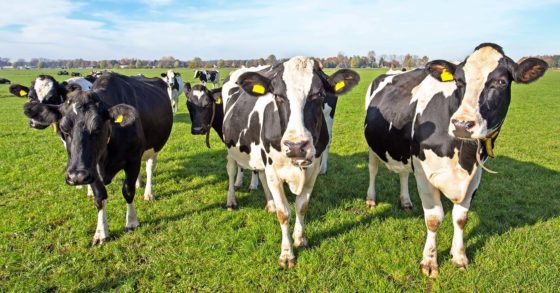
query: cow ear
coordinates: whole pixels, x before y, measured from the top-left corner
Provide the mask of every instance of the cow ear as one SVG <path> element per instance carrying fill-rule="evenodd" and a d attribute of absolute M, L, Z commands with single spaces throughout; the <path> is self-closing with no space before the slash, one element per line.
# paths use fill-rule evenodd
<path fill-rule="evenodd" d="M 218 89 L 213 89 L 211 92 L 212 100 L 213 98 L 214 103 L 218 105 L 222 104 L 222 88 L 216 88 Z"/>
<path fill-rule="evenodd" d="M 134 107 L 124 104 L 118 104 L 108 109 L 108 114 L 109 118 L 112 123 L 120 125 L 121 127 L 125 127 L 130 125 L 134 123 L 138 117 L 138 115 Z"/>
<path fill-rule="evenodd" d="M 177 72 L 177 73 L 174 74 L 177 76 L 181 76 L 181 74 Z"/>
<path fill-rule="evenodd" d="M 192 89 L 190 84 L 191 83 L 187 82 L 184 84 L 184 92 L 187 93 Z"/>
<path fill-rule="evenodd" d="M 245 91 L 251 95 L 255 96 L 259 96 L 264 95 L 270 92 L 269 85 L 270 87 L 270 80 L 256 72 L 246 72 L 241 75 L 238 79 L 237 84 L 241 86 Z"/>
<path fill-rule="evenodd" d="M 70 93 L 71 93 L 75 91 L 80 91 L 82 90 L 81 86 L 77 85 L 78 84 L 72 83 L 69 84 L 65 82 L 62 83 L 63 86 L 68 95 Z M 64 83 L 66 83 L 65 85 Z"/>
<path fill-rule="evenodd" d="M 161 77 L 165 77 L 168 75 L 165 73 L 161 73 Z"/>
<path fill-rule="evenodd" d="M 17 97 L 27 97 L 27 96 L 29 92 L 29 88 L 18 84 L 13 84 L 15 85 L 11 85 L 9 88 L 10 93 Z"/>
<path fill-rule="evenodd" d="M 548 68 L 548 64 L 544 61 L 540 59 L 536 58 L 529 58 L 518 64 L 512 74 L 516 82 L 525 84 L 530 83 L 540 78 L 545 73 Z"/>
<path fill-rule="evenodd" d="M 426 68 L 432 77 L 442 82 L 452 81 L 454 80 L 454 76 L 456 69 L 456 65 L 444 60 L 435 60 L 426 64 Z"/>
<path fill-rule="evenodd" d="M 330 76 L 328 80 L 334 91 L 335 95 L 341 95 L 345 94 L 351 90 L 355 86 L 360 82 L 360 76 L 356 72 L 348 69 L 341 69 Z"/>
<path fill-rule="evenodd" d="M 37 123 L 47 126 L 51 124 L 60 120 L 61 116 L 58 105 L 49 105 L 43 104 L 39 102 L 29 102 L 23 105 L 24 115 L 33 120 Z"/>

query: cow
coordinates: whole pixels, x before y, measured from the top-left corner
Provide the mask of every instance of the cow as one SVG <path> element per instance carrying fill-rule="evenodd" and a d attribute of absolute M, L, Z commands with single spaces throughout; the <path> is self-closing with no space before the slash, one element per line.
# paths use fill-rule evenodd
<path fill-rule="evenodd" d="M 81 76 L 81 73 L 77 72 L 71 72 L 71 74 L 70 75 L 74 77 L 78 77 Z"/>
<path fill-rule="evenodd" d="M 197 77 L 204 86 L 207 82 L 211 82 L 214 89 L 216 86 L 220 86 L 220 76 L 219 71 L 215 70 L 195 70 L 194 76 L 195 80 Z"/>
<path fill-rule="evenodd" d="M 11 84 L 11 81 L 7 79 L 3 78 L 0 78 L 0 84 Z"/>
<path fill-rule="evenodd" d="M 68 71 L 64 70 L 61 70 L 57 72 L 57 75 L 69 75 Z"/>
<path fill-rule="evenodd" d="M 223 142 L 223 133 L 222 129 L 223 119 L 223 108 L 221 88 L 209 90 L 203 85 L 196 85 L 191 87 L 190 83 L 185 83 L 184 90 L 185 95 L 187 98 L 187 106 L 191 121 L 191 134 L 196 135 L 206 135 L 206 143 L 208 148 L 210 148 L 209 139 L 210 128 L 214 129 Z M 239 166 L 238 168 L 236 180 L 234 185 L 235 189 L 239 189 L 242 187 L 243 179 L 243 171 Z M 256 190 L 258 186 L 258 176 L 253 171 L 249 188 L 250 191 Z"/>
<path fill-rule="evenodd" d="M 15 96 L 20 97 L 27 97 L 32 101 L 36 101 L 41 103 L 57 105 L 64 102 L 68 93 L 78 89 L 85 91 L 89 91 L 92 87 L 92 83 L 81 77 L 74 77 L 60 83 L 50 75 L 39 75 L 35 80 L 31 82 L 31 86 L 27 87 L 19 84 L 10 85 L 9 91 Z"/>
<path fill-rule="evenodd" d="M 296 195 L 296 221 L 293 235 L 295 247 L 307 247 L 307 241 L 304 235 L 304 218 L 308 205 L 310 196 L 318 174 L 321 156 L 327 145 L 329 137 L 322 109 L 326 92 L 338 95 L 345 94 L 359 82 L 359 75 L 352 70 L 342 69 L 329 76 L 323 73 L 318 62 L 310 58 L 302 57 L 294 57 L 285 62 L 270 66 L 240 69 L 234 72 L 221 88 L 224 102 L 223 138 L 228 149 L 227 162 L 227 171 L 229 178 L 227 206 L 235 206 L 234 185 L 237 166 L 258 172 L 261 182 L 269 203 L 274 206 L 282 230 L 282 242 L 279 263 L 282 267 L 294 267 L 295 261 L 289 229 L 290 209 L 282 186 L 287 183 L 292 193 Z"/>
<path fill-rule="evenodd" d="M 173 115 L 176 115 L 178 108 L 179 95 L 183 92 L 184 84 L 182 79 L 180 73 L 176 73 L 172 70 L 169 70 L 165 73 L 161 73 L 162 79 L 166 82 L 168 95 L 171 102 L 172 107 Z"/>
<path fill-rule="evenodd" d="M 372 82 L 366 94 L 365 136 L 369 147 L 369 171 L 370 179 L 366 202 L 369 207 L 375 206 L 375 179 L 380 161 L 389 169 L 399 174 L 401 183 L 401 205 L 405 208 L 412 208 L 408 193 L 408 173 L 414 173 L 423 208 L 427 234 L 421 265 L 422 272 L 432 278 L 438 276 L 436 234 L 444 215 L 440 194 L 444 194 L 454 204 L 452 214 L 454 233 L 451 250 L 452 262 L 456 267 L 467 268 L 468 262 L 463 242 L 463 230 L 467 222 L 471 201 L 479 185 L 486 159 L 493 156 L 493 147 L 505 118 L 511 98 L 511 82 L 526 84 L 539 79 L 547 69 L 547 64 L 540 59 L 528 58 L 518 64 L 505 55 L 502 47 L 491 43 L 483 43 L 475 48 L 474 52 L 458 65 L 442 60 L 431 61 L 423 68 L 396 75 L 382 75 Z"/>
<path fill-rule="evenodd" d="M 171 132 L 173 118 L 169 101 L 165 90 L 166 84 L 160 79 L 156 79 L 160 82 L 146 82 L 114 73 L 103 74 L 94 84 L 91 92 L 73 91 L 62 105 L 50 105 L 31 101 L 24 105 L 24 115 L 44 125 L 58 123 L 61 135 L 66 142 L 68 155 L 65 180 L 68 185 L 79 185 L 90 184 L 94 192 L 94 203 L 98 211 L 97 228 L 91 244 L 103 244 L 109 236 L 106 213 L 107 197 L 106 185 L 110 184 L 117 172 L 124 170 L 126 177 L 122 185 L 122 192 L 127 204 L 125 231 L 135 230 L 139 224 L 133 201 L 135 194 L 135 183 L 140 171 L 141 162 L 144 158 L 155 162 L 158 153 L 164 146 Z"/>

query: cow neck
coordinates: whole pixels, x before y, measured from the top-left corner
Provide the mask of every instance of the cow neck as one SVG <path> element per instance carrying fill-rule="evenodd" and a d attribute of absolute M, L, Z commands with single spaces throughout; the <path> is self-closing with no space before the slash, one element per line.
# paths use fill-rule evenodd
<path fill-rule="evenodd" d="M 218 104 L 217 105 L 214 101 L 212 104 L 212 115 L 211 120 L 208 126 L 210 126 L 215 130 L 220 137 L 220 138 L 223 142 L 223 136 L 222 138 L 223 130 L 222 132 L 223 116 L 223 108 L 222 103 Z M 209 140 L 210 131 L 209 129 L 206 133 L 206 137 L 205 141 L 208 148 L 211 148 Z"/>

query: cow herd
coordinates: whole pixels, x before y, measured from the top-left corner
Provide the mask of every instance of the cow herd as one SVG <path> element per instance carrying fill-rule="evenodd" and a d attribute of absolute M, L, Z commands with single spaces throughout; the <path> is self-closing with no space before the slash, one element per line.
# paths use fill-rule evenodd
<path fill-rule="evenodd" d="M 169 139 L 181 92 L 186 94 L 192 135 L 207 135 L 214 129 L 227 148 L 227 172 L 229 181 L 226 205 L 231 210 L 237 206 L 235 190 L 241 186 L 243 169 L 252 171 L 251 189 L 257 189 L 259 178 L 266 197 L 266 210 L 276 213 L 281 229 L 282 237 L 279 265 L 292 268 L 295 264 L 294 247 L 307 247 L 304 229 L 304 219 L 317 177 L 327 172 L 327 159 L 338 97 L 350 92 L 360 81 L 360 77 L 354 70 L 342 69 L 329 75 L 324 72 L 320 63 L 313 58 L 295 57 L 276 65 L 237 69 L 226 77 L 221 88 L 207 89 L 204 83 L 212 82 L 214 87 L 220 83 L 219 71 L 196 71 L 195 76 L 202 84 L 183 83 L 180 75 L 170 70 L 156 78 L 129 76 L 108 72 L 96 75 L 93 83 L 83 77 L 75 77 L 61 83 L 47 75 L 39 75 L 29 86 L 13 85 L 9 89 L 14 96 L 29 97 L 29 102 L 24 105 L 24 114 L 30 119 L 29 126 L 38 129 L 54 126 L 67 152 L 66 183 L 70 185 L 89 185 L 98 214 L 93 244 L 101 244 L 110 237 L 105 210 L 107 202 L 106 186 L 123 169 L 127 178 L 122 182 L 122 192 L 127 204 L 125 230 L 133 230 L 140 225 L 133 202 L 139 179 L 141 162 L 146 161 L 146 184 L 144 200 L 152 200 L 152 177 L 158 154 Z M 376 207 L 376 177 L 379 164 L 400 175 L 400 200 L 403 210 L 413 209 L 407 185 L 409 174 L 414 173 L 428 231 L 420 268 L 429 278 L 438 276 L 436 235 L 444 214 L 440 197 L 442 193 L 453 203 L 452 217 L 454 230 L 451 252 L 453 264 L 461 269 L 469 265 L 463 242 L 463 230 L 467 222 L 470 204 L 480 182 L 485 161 L 493 155 L 493 147 L 505 118 L 511 98 L 511 82 L 529 83 L 541 77 L 547 69 L 547 64 L 540 59 L 530 58 L 518 63 L 507 57 L 499 45 L 484 43 L 475 48 L 473 53 L 458 65 L 442 60 L 431 61 L 424 68 L 386 73 L 372 81 L 365 95 L 366 111 L 364 133 L 369 149 L 369 184 L 366 201 L 368 208 Z M 295 224 L 290 236 L 290 207 L 284 189 L 285 184 L 295 196 Z"/>

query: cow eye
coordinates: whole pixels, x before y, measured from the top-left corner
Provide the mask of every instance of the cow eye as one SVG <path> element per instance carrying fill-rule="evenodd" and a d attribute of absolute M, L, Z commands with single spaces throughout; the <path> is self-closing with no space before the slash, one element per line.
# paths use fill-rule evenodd
<path fill-rule="evenodd" d="M 507 85 L 507 81 L 503 79 L 498 79 L 497 82 L 499 86 L 505 86 Z"/>

